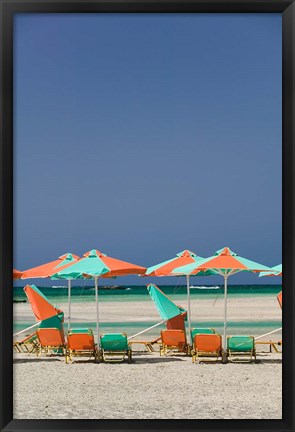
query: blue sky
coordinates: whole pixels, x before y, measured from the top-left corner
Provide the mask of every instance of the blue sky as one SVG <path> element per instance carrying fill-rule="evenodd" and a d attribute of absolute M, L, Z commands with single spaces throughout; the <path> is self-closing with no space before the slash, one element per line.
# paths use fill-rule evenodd
<path fill-rule="evenodd" d="M 67 251 L 81 255 L 94 247 L 109 255 L 144 266 L 150 266 L 170 258 L 183 249 L 190 249 L 203 257 L 226 245 L 241 255 L 270 266 L 281 263 L 281 174 L 282 131 L 281 120 L 281 14 L 275 14 L 49 14 L 20 14 L 15 17 L 14 86 L 14 266 L 21 270 L 55 259 Z M 232 278 L 232 283 L 278 283 L 280 279 L 241 274 Z M 120 278 L 112 283 L 139 283 L 138 277 Z M 220 278 L 199 278 L 200 283 L 221 283 Z M 173 279 L 161 278 L 157 283 L 173 283 Z"/>

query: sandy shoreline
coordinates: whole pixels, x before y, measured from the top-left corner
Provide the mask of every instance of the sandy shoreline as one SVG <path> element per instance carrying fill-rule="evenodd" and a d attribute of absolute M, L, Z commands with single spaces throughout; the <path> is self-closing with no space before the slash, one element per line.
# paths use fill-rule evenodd
<path fill-rule="evenodd" d="M 272 295 L 258 296 L 246 295 L 242 297 L 233 296 L 228 298 L 228 319 L 231 321 L 253 321 L 281 320 L 282 315 L 276 297 Z M 142 301 L 122 302 L 114 301 L 110 302 L 102 301 L 99 302 L 99 308 L 100 320 L 103 322 L 130 321 L 159 321 L 159 315 L 152 301 Z M 223 321 L 224 305 L 222 295 L 216 298 L 192 299 L 191 304 L 191 313 L 193 321 Z M 95 321 L 96 315 L 95 302 L 88 302 L 82 303 L 72 302 L 71 313 L 74 320 L 79 321 Z M 33 315 L 29 303 L 17 303 L 13 305 L 14 309 L 14 318 L 19 321 L 34 321 Z M 59 308 L 62 309 L 67 317 L 68 307 L 68 303 L 59 303 Z M 186 307 L 186 300 L 178 302 L 184 307 Z"/>
<path fill-rule="evenodd" d="M 280 419 L 282 414 L 282 354 L 259 353 L 257 364 L 192 364 L 191 358 L 181 355 L 162 357 L 157 353 L 135 352 L 133 364 L 99 364 L 83 359 L 77 360 L 72 364 L 66 365 L 63 357 L 53 357 L 19 354 L 14 354 L 14 418 L 38 419 L 47 418 L 76 418 L 101 419 L 150 418 L 241 419 Z M 229 297 L 228 308 L 228 319 L 232 321 L 271 320 L 281 320 L 281 311 L 274 296 L 253 297 Z M 100 302 L 100 316 L 102 321 L 159 321 L 159 316 L 152 302 Z M 210 320 L 218 321 L 223 319 L 223 302 L 221 298 L 216 301 L 208 299 L 192 300 L 192 317 L 202 323 Z M 73 317 L 86 323 L 95 320 L 95 303 L 72 304 Z M 32 321 L 32 312 L 29 304 L 14 304 L 15 319 L 22 321 Z M 148 340 L 159 333 L 157 329 L 144 337 Z M 272 341 L 282 338 L 280 334 L 272 335 Z M 258 345 L 258 351 L 267 350 L 267 346 Z M 67 305 L 63 303 L 62 307 L 67 317 Z M 137 345 L 132 349 L 136 350 L 141 348 Z"/>

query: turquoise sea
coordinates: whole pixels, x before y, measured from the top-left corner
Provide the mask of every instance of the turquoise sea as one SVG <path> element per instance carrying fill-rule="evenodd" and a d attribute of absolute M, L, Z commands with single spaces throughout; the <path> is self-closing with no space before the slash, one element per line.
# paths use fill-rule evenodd
<path fill-rule="evenodd" d="M 100 301 L 150 301 L 150 297 L 145 285 L 123 285 L 105 288 L 102 285 L 99 289 L 99 293 Z M 264 295 L 277 295 L 282 289 L 282 285 L 228 285 L 228 296 L 234 296 L 255 295 L 259 296 Z M 66 284 L 60 284 L 46 287 L 38 287 L 43 294 L 47 297 L 50 302 L 55 303 L 62 303 L 67 301 L 67 297 L 68 289 Z M 190 292 L 192 298 L 196 298 L 206 296 L 214 297 L 219 296 L 223 296 L 224 290 L 223 285 L 195 285 L 191 284 Z M 71 298 L 73 302 L 95 301 L 95 291 L 94 286 L 83 285 L 71 286 Z M 187 289 L 185 285 L 158 285 L 156 285 L 173 300 L 177 300 L 186 299 L 186 293 Z M 22 287 L 14 287 L 13 292 L 13 299 L 18 301 L 27 299 Z"/>
<path fill-rule="evenodd" d="M 124 285 L 120 286 L 115 286 L 111 288 L 99 287 L 99 302 L 110 302 L 114 301 L 127 302 L 137 301 L 146 302 L 152 302 L 145 285 Z M 249 322 L 243 321 L 235 322 L 231 322 L 229 316 L 228 331 L 232 334 L 263 334 L 282 326 L 281 320 L 273 320 L 261 321 L 258 316 L 256 321 Z M 228 297 L 263 296 L 276 296 L 282 289 L 282 285 L 230 285 L 228 288 Z M 129 335 L 134 334 L 156 323 L 155 321 L 142 322 L 138 321 L 136 322 L 113 322 L 101 323 L 100 327 L 103 332 L 125 331 Z M 194 285 L 190 287 L 191 299 L 209 298 L 213 301 L 223 298 L 224 290 L 223 285 Z M 61 304 L 67 303 L 68 299 L 67 297 L 68 291 L 66 283 L 48 287 L 38 287 L 51 303 L 58 307 Z M 71 292 L 71 299 L 73 306 L 76 302 L 80 303 L 87 302 L 95 302 L 95 295 L 94 286 L 84 285 L 77 285 L 72 287 Z M 182 285 L 173 286 L 165 285 L 158 285 L 160 289 L 174 301 L 186 307 L 186 286 Z M 27 299 L 22 287 L 14 287 L 13 292 L 13 300 L 16 302 L 27 300 Z M 14 321 L 14 333 L 35 323 L 33 312 L 31 322 Z M 223 321 L 216 321 L 213 316 L 211 322 L 202 323 L 202 326 L 214 327 L 217 331 L 222 332 Z M 86 326 L 95 329 L 95 322 L 90 322 L 85 319 L 85 322 L 73 322 L 72 327 L 77 327 Z M 159 334 L 160 327 L 151 331 L 151 335 Z M 196 326 L 199 324 L 192 319 L 192 326 Z"/>

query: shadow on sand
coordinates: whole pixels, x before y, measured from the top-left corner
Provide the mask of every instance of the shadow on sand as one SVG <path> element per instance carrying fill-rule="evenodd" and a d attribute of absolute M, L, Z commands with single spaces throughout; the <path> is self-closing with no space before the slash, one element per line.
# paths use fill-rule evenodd
<path fill-rule="evenodd" d="M 162 357 L 155 355 L 155 353 L 138 352 L 134 354 L 131 364 L 145 364 L 166 363 L 181 362 L 186 361 L 189 357 L 181 355 L 167 356 Z M 55 362 L 64 362 L 65 360 L 64 356 L 56 357 L 57 356 L 48 357 L 44 356 L 42 357 L 38 357 L 29 355 L 27 358 L 16 358 L 15 356 L 13 362 L 16 364 L 33 363 L 48 362 L 46 363 Z M 238 362 L 240 361 L 230 362 L 230 361 L 226 364 L 238 364 L 242 363 L 249 364 L 282 364 L 282 358 L 272 358 L 268 355 L 259 355 L 255 362 Z M 92 359 L 89 358 L 89 360 L 81 359 L 74 359 L 73 363 L 78 364 L 87 364 L 91 363 L 96 364 L 100 364 L 104 362 L 97 363 Z M 211 360 L 204 359 L 199 362 L 200 363 L 207 364 L 221 364 L 221 361 L 216 362 Z M 128 364 L 127 358 L 122 362 L 117 361 L 109 362 L 105 362 L 108 364 L 112 364 L 117 365 L 121 363 L 124 364 Z M 199 364 L 196 361 L 196 365 Z"/>
<path fill-rule="evenodd" d="M 56 358 L 58 357 L 38 357 L 40 358 L 34 357 L 32 355 L 32 357 L 17 359 L 18 358 L 14 358 L 13 363 L 18 364 L 27 363 L 46 362 L 59 362 L 64 360 L 64 357 Z"/>

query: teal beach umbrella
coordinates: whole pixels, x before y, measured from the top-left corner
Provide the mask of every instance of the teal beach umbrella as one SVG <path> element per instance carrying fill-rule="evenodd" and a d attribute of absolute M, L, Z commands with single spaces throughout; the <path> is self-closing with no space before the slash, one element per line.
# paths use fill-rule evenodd
<path fill-rule="evenodd" d="M 185 312 L 185 309 L 178 306 L 167 297 L 157 286 L 153 284 L 149 284 L 147 287 L 149 293 L 162 319 L 166 321 L 175 317 Z"/>
<path fill-rule="evenodd" d="M 198 262 L 200 262 L 205 259 L 188 250 L 183 250 L 185 251 L 180 252 L 173 258 L 153 266 L 148 268 L 146 272 L 146 276 L 176 276 L 173 272 L 176 268 L 190 264 L 194 265 Z M 191 318 L 190 295 L 190 288 L 189 275 L 186 275 L 187 290 L 187 298 L 188 308 L 187 312 L 189 337 L 191 337 Z M 186 274 L 180 272 L 177 276 L 185 275 Z M 201 271 L 200 275 L 205 275 L 205 273 Z"/>
<path fill-rule="evenodd" d="M 268 276 L 282 276 L 282 264 L 279 264 L 279 265 L 272 267 L 271 268 L 271 272 L 261 272 L 259 275 L 259 277 Z"/>
<path fill-rule="evenodd" d="M 71 265 L 79 260 L 79 256 L 71 253 L 66 253 L 58 258 L 58 259 L 35 267 L 28 269 L 23 272 L 21 277 L 22 279 L 37 278 L 48 278 L 57 272 Z M 68 328 L 70 327 L 71 313 L 71 282 L 72 281 L 68 280 Z"/>
<path fill-rule="evenodd" d="M 95 280 L 96 313 L 97 337 L 99 341 L 99 319 L 98 296 L 98 279 L 101 277 L 113 277 L 134 274 L 145 274 L 146 268 L 110 257 L 94 249 L 82 255 L 85 256 L 72 265 L 51 276 L 52 278 L 61 279 L 79 279 L 91 277 Z"/>
<path fill-rule="evenodd" d="M 209 257 L 195 263 L 178 268 L 173 271 L 173 274 L 178 275 L 176 274 L 197 275 L 200 271 L 205 273 L 209 271 L 213 274 L 223 276 L 224 280 L 224 321 L 223 344 L 223 350 L 226 351 L 226 337 L 227 315 L 227 283 L 229 276 L 245 271 L 257 272 L 266 271 L 270 271 L 269 267 L 239 256 L 227 247 L 226 247 L 217 251 L 214 256 Z"/>

